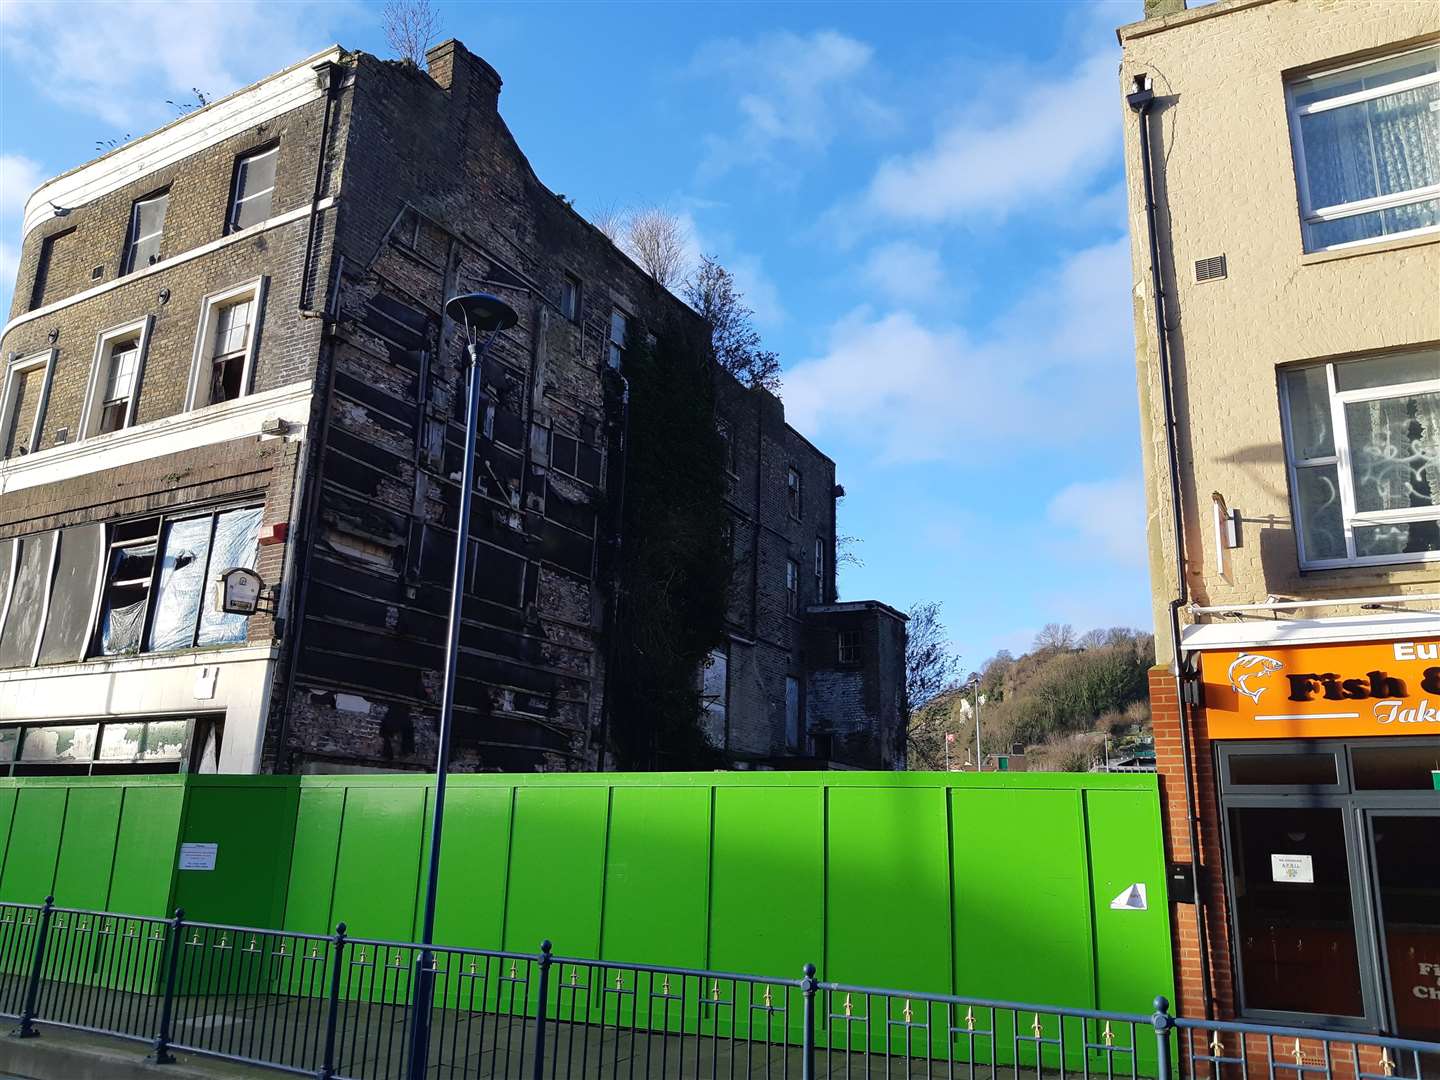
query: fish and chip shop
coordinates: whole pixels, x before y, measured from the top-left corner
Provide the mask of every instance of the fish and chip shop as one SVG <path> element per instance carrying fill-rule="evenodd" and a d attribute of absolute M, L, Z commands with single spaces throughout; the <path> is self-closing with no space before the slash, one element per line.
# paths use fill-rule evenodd
<path fill-rule="evenodd" d="M 1388 620 L 1373 618 L 1332 621 L 1355 629 L 1356 640 L 1328 640 L 1340 630 L 1328 620 L 1196 626 L 1185 636 L 1190 671 L 1197 674 L 1188 709 L 1193 731 L 1195 817 L 1204 856 L 1199 896 L 1206 939 L 1176 973 L 1206 979 L 1214 1001 L 1244 1017 L 1299 1025 L 1386 1032 L 1424 1040 L 1440 1040 L 1440 637 L 1374 639 Z M 1168 835 L 1186 830 L 1185 805 L 1170 796 Z M 1159 766 L 1173 792 L 1184 783 L 1172 760 Z"/>

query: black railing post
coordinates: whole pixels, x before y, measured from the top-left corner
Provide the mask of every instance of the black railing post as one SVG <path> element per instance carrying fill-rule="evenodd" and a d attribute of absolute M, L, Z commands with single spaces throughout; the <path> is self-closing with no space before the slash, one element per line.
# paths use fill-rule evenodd
<path fill-rule="evenodd" d="M 801 1070 L 802 1080 L 815 1080 L 815 1002 L 818 984 L 815 978 L 816 969 L 814 963 L 807 963 L 803 969 L 804 976 L 801 982 L 803 1023 L 802 1032 L 802 1049 Z"/>
<path fill-rule="evenodd" d="M 37 934 L 25 997 L 20 1017 L 20 1025 L 14 1034 L 21 1038 L 32 1038 L 39 1034 L 33 1023 L 36 1013 L 41 976 L 48 937 L 48 933 L 54 906 L 54 895 L 45 898 L 40 914 Z"/>
<path fill-rule="evenodd" d="M 167 954 L 165 993 L 162 1005 L 159 1027 L 152 1054 L 155 1064 L 172 1064 L 175 1058 L 169 1052 L 172 1036 L 172 1022 L 175 987 L 182 936 L 184 910 L 177 907 L 173 918 L 169 922 L 166 940 Z"/>
<path fill-rule="evenodd" d="M 417 954 L 412 985 L 411 1029 L 409 1047 L 408 1080 L 424 1080 L 428 1069 L 430 1029 L 432 1017 L 434 961 L 432 948 L 424 945 Z"/>
<path fill-rule="evenodd" d="M 325 1039 L 322 1063 L 318 1075 L 318 1080 L 332 1080 L 335 1074 L 335 1047 L 336 1043 L 343 954 L 346 942 L 346 924 L 340 921 L 332 939 L 330 984 L 328 997 Z"/>
<path fill-rule="evenodd" d="M 545 1032 L 549 976 L 552 959 L 552 944 L 548 939 L 541 942 L 539 960 L 538 999 L 536 1009 L 536 1025 L 534 1041 L 534 1057 L 533 1074 L 534 1080 L 544 1080 Z"/>
<path fill-rule="evenodd" d="M 1156 996 L 1154 1003 L 1155 1012 L 1151 1019 L 1156 1033 L 1157 1049 L 1156 1080 L 1170 1080 L 1171 1072 L 1170 1033 L 1174 1026 L 1174 1019 L 1168 1013 L 1169 1004 L 1165 996 Z"/>

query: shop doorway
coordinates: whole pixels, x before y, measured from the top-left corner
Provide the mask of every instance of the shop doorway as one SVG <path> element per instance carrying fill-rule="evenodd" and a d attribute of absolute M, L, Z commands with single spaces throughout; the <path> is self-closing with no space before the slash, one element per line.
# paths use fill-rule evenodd
<path fill-rule="evenodd" d="M 1440 739 L 1424 738 L 1217 744 L 1233 953 L 1241 1015 L 1267 1020 L 1378 1031 L 1414 1039 L 1440 1040 L 1440 792 L 1434 789 L 1431 771 L 1440 768 Z"/>

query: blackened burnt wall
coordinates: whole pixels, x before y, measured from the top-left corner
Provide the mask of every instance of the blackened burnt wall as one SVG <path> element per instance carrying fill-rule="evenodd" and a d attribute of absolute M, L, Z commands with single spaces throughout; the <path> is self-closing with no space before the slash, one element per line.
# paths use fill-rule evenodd
<path fill-rule="evenodd" d="M 480 289 L 501 295 L 519 312 L 520 324 L 497 338 L 482 370 L 488 410 L 482 421 L 461 639 L 453 755 L 456 769 L 585 769 L 599 763 L 596 733 L 604 676 L 601 640 L 606 598 L 595 582 L 610 433 L 603 373 L 612 309 L 626 313 L 634 334 L 665 319 L 695 318 L 538 181 L 496 110 L 500 77 L 455 41 L 431 51 L 429 72 L 360 55 L 345 115 L 335 325 L 322 370 L 325 400 L 304 609 L 293 681 L 267 753 L 275 767 L 314 770 L 358 766 L 428 769 L 434 760 L 463 440 L 463 341 L 441 310 L 448 295 Z M 572 320 L 559 307 L 566 274 L 580 282 L 580 308 Z"/>

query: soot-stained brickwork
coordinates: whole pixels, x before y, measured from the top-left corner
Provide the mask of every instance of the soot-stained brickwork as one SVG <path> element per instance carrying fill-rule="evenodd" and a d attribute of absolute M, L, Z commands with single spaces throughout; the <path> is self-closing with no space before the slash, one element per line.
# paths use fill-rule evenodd
<path fill-rule="evenodd" d="M 50 183 L 77 194 L 27 233 L 3 352 L 8 362 L 53 355 L 43 400 L 16 376 L 6 382 L 15 433 L 40 432 L 0 464 L 0 539 L 99 522 L 113 535 L 135 517 L 252 504 L 263 508 L 255 566 L 271 589 L 245 630 L 245 643 L 270 647 L 263 680 L 247 691 L 254 755 L 225 768 L 306 771 L 430 768 L 434 762 L 463 448 L 463 337 L 443 311 L 447 296 L 492 291 L 516 308 L 520 323 L 497 338 L 480 371 L 484 391 L 461 629 L 453 761 L 456 769 L 581 770 L 604 767 L 605 628 L 612 598 L 603 568 L 613 545 L 624 381 L 612 368 L 616 316 L 631 335 L 697 317 L 539 181 L 499 114 L 500 76 L 454 40 L 430 51 L 428 68 L 332 49 Z M 886 681 L 904 636 L 872 634 L 864 677 L 840 686 L 811 678 L 811 662 L 835 651 L 826 619 L 807 612 L 835 602 L 835 464 L 785 423 L 781 401 L 715 370 L 717 422 L 728 437 L 735 566 L 728 624 L 728 719 L 712 736 L 733 764 L 752 767 L 896 764 L 889 736 L 898 705 Z M 254 324 L 241 397 L 206 407 L 195 387 L 221 339 L 214 298 L 253 288 Z M 108 329 L 132 323 L 145 327 L 137 393 L 124 431 L 93 431 Z M 276 148 L 269 217 L 259 226 L 228 234 L 240 159 Z M 135 204 L 162 191 L 169 198 L 156 261 L 122 274 Z M 108 658 L 89 655 L 76 674 L 100 672 Z M 191 709 L 188 686 L 167 701 Z"/>

